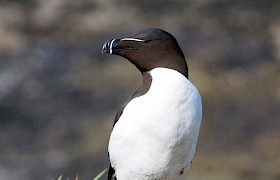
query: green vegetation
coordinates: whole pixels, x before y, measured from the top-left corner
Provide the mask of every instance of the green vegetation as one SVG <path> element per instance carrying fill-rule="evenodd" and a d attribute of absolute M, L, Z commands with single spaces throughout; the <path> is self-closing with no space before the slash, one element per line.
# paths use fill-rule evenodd
<path fill-rule="evenodd" d="M 107 168 L 102 171 L 97 175 L 92 179 L 94 180 L 100 180 L 103 176 L 104 178 L 104 174 L 108 171 L 108 168 Z M 62 180 L 63 176 L 64 175 L 60 175 L 57 180 Z M 76 180 L 78 180 L 79 179 L 77 175 L 75 179 Z M 70 178 L 67 178 L 67 180 L 70 180 Z"/>
<path fill-rule="evenodd" d="M 108 168 L 105 169 L 98 174 L 93 180 L 98 180 L 102 177 L 103 177 L 106 172 L 107 172 Z"/>

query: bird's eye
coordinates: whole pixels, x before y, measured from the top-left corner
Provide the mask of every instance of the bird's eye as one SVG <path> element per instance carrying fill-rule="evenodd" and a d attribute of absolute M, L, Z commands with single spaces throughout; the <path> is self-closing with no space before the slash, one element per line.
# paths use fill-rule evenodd
<path fill-rule="evenodd" d="M 145 40 L 145 44 L 146 43 L 157 41 L 161 41 L 161 39 L 151 39 L 149 40 Z"/>
<path fill-rule="evenodd" d="M 155 40 L 145 40 L 145 43 L 149 43 L 150 42 Z"/>

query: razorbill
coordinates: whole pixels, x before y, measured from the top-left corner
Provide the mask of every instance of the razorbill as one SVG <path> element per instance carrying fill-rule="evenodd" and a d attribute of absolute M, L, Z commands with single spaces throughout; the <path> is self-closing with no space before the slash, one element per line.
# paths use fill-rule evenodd
<path fill-rule="evenodd" d="M 186 175 L 189 168 L 194 157 L 202 116 L 202 106 L 201 97 L 197 89 L 188 79 L 188 67 L 186 63 L 184 55 L 175 38 L 169 33 L 162 29 L 147 29 L 129 37 L 110 40 L 103 45 L 102 52 L 121 56 L 127 59 L 139 69 L 143 77 L 143 83 L 127 102 L 122 107 L 118 112 L 115 118 L 113 129 L 110 137 L 108 149 L 110 160 L 110 166 L 108 175 L 108 179 L 110 180 L 114 177 L 119 180 L 172 180 L 183 179 Z"/>

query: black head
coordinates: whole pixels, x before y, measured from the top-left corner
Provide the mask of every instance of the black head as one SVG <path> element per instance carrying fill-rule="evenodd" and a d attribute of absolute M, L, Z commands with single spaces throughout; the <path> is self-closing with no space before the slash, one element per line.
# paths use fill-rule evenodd
<path fill-rule="evenodd" d="M 163 30 L 159 29 L 147 29 L 132 36 L 125 38 L 117 39 L 113 39 L 109 41 L 104 44 L 102 49 L 102 53 L 107 53 L 112 54 L 119 55 L 127 59 L 137 67 L 142 73 L 151 70 L 155 68 L 160 67 L 168 68 L 176 70 L 188 78 L 188 68 L 185 60 L 184 55 L 177 42 L 175 38 L 169 33 Z"/>

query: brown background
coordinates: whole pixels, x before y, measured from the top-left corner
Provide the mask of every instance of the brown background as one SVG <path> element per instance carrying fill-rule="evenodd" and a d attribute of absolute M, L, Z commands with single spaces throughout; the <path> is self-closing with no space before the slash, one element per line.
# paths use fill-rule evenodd
<path fill-rule="evenodd" d="M 233 1 L 227 0 L 202 0 L 194 1 L 172 0 L 137 1 L 121 0 L 82 0 L 78 1 L 62 0 L 1 0 L 0 5 L 0 179 L 7 180 L 49 180 L 62 174 L 73 180 L 77 173 L 81 180 L 91 179 L 108 165 L 107 145 L 115 113 L 120 106 L 133 92 L 141 82 L 140 73 L 127 61 L 117 56 L 101 55 L 102 44 L 111 38 L 125 36 L 148 27 L 164 28 L 176 37 L 184 52 L 190 69 L 190 79 L 200 91 L 203 98 L 204 114 L 196 157 L 189 173 L 189 180 L 280 180 L 280 174 L 280 15 L 280 3 L 276 0 Z"/>

